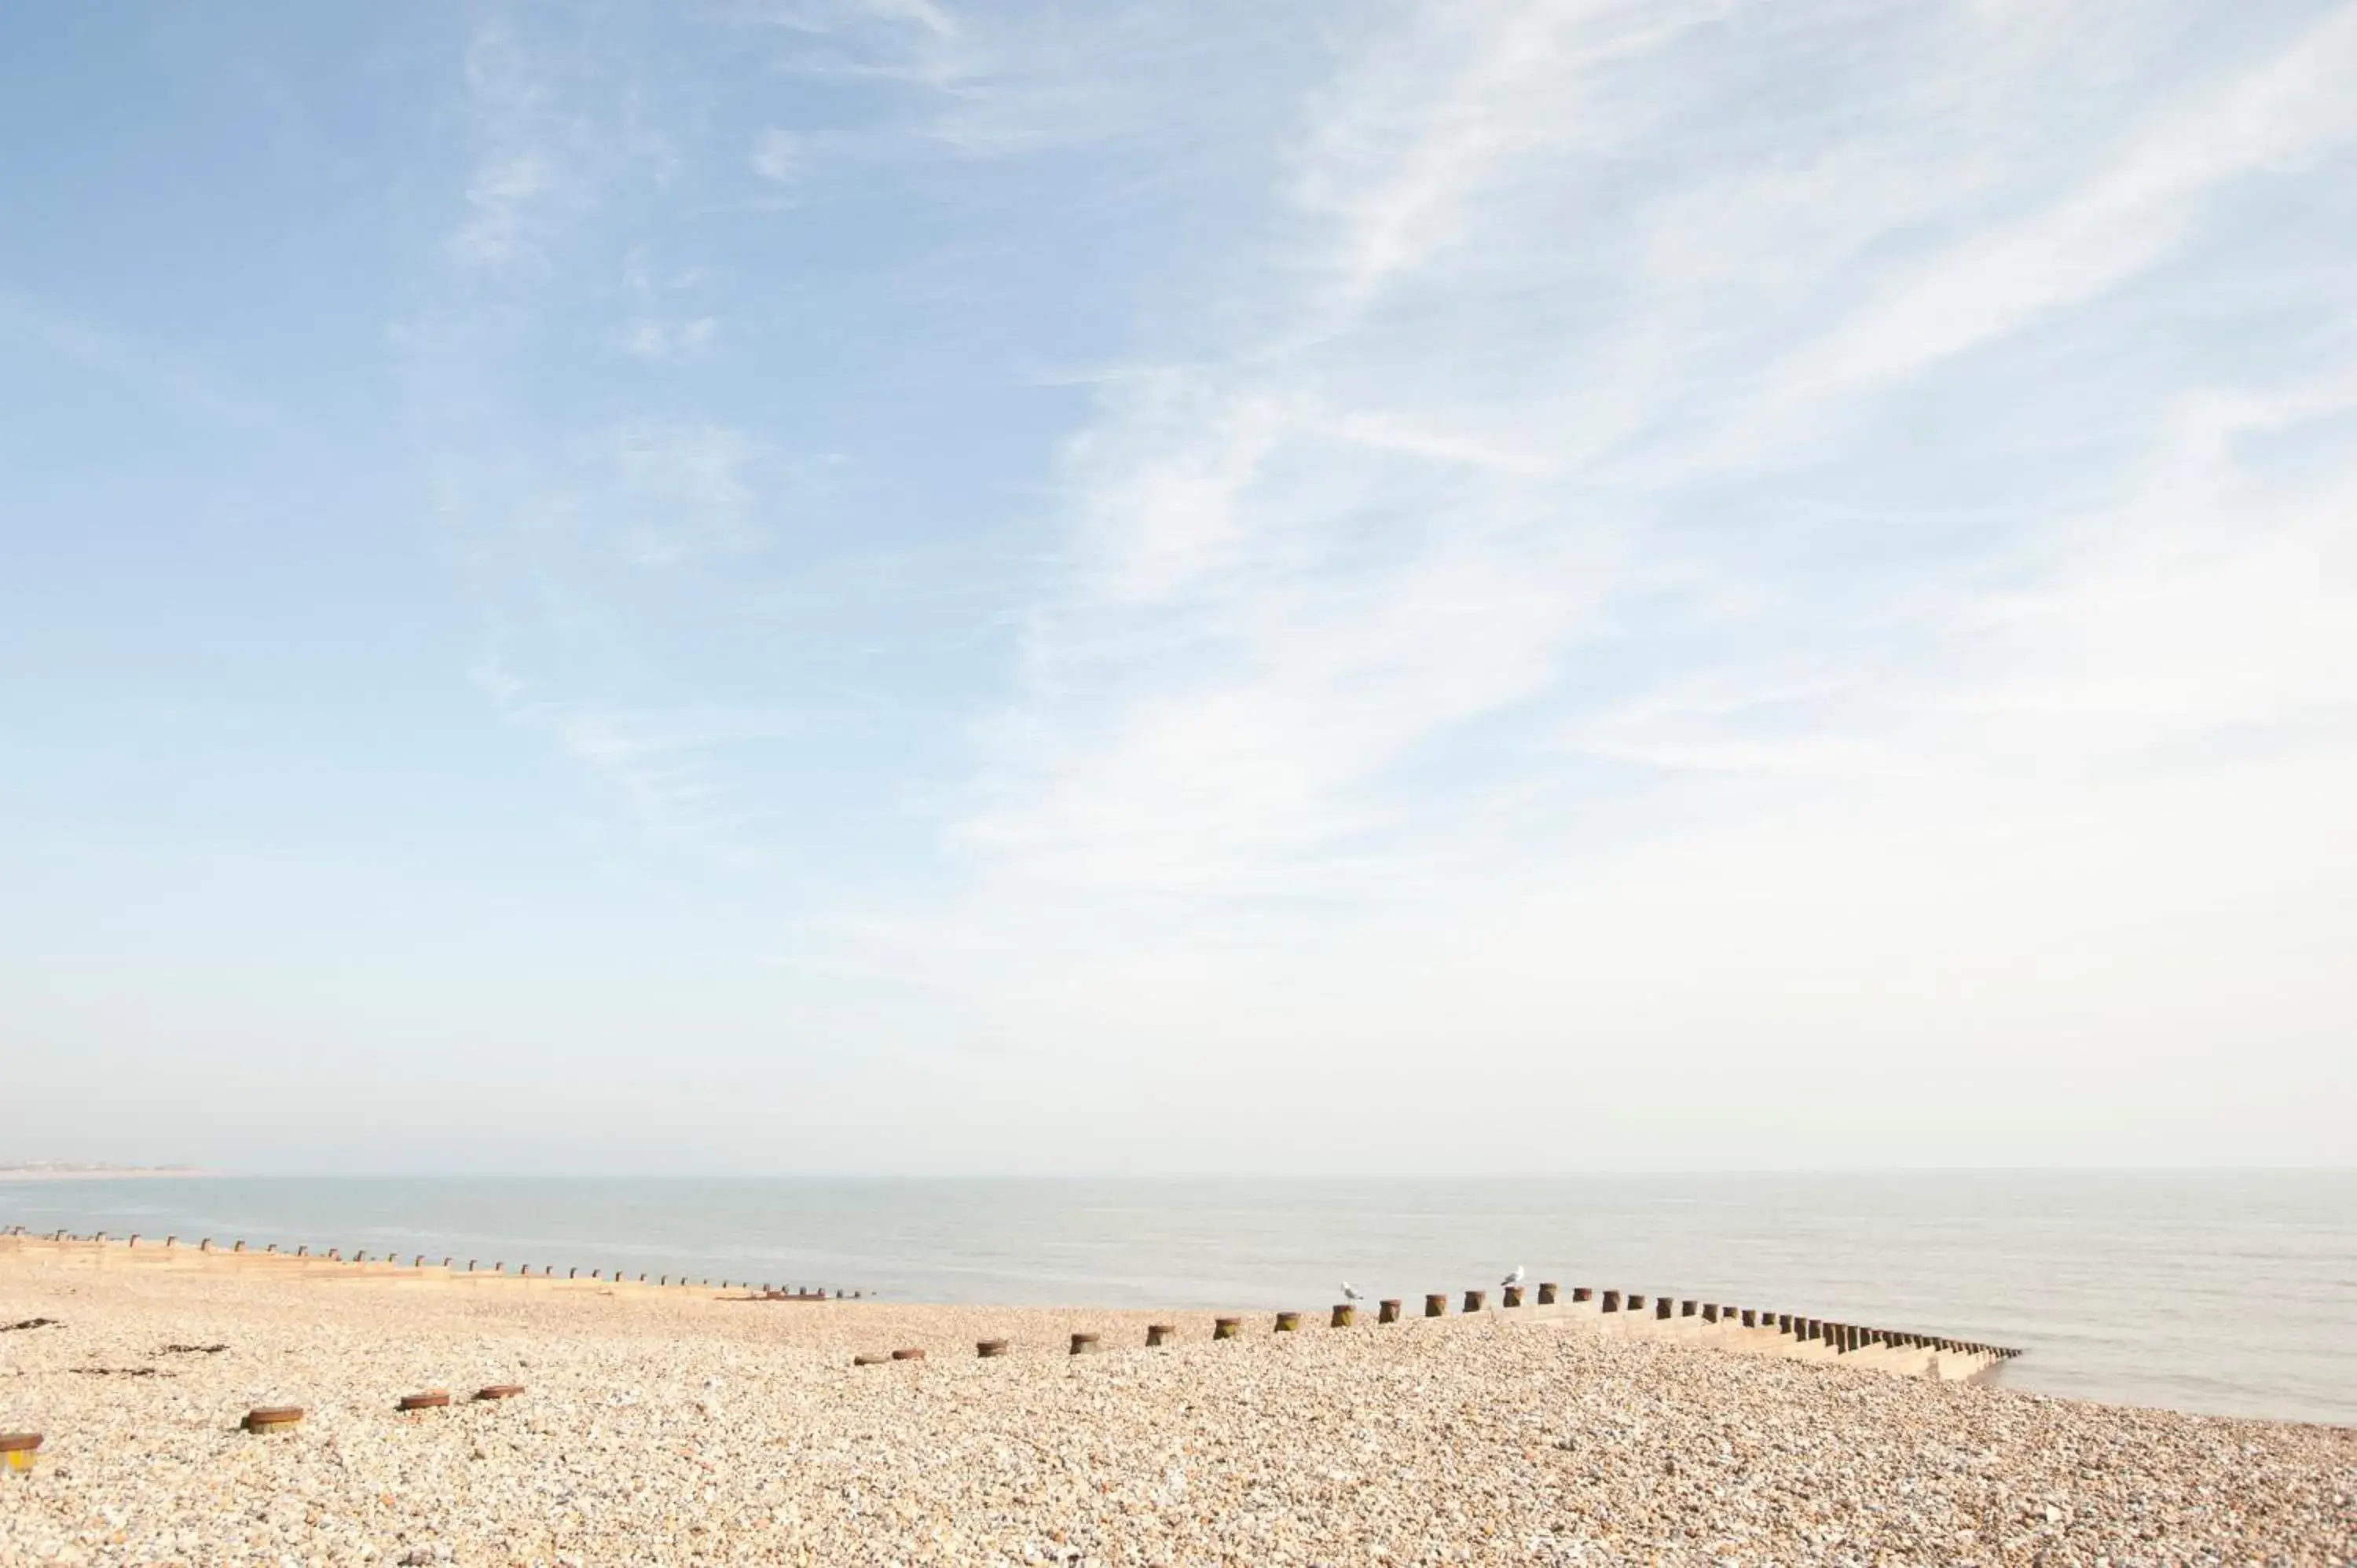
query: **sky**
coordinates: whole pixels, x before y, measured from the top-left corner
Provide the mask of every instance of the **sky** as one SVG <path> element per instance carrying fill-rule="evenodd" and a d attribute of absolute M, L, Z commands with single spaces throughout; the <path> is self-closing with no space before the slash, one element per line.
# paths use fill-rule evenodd
<path fill-rule="evenodd" d="M 0 11 L 0 1158 L 183 1163 L 251 1171 L 1444 1174 L 1915 1165 L 2348 1165 L 2357 1094 L 2357 5 L 2007 1 L 770 0 L 540 5 L 17 6 Z"/>

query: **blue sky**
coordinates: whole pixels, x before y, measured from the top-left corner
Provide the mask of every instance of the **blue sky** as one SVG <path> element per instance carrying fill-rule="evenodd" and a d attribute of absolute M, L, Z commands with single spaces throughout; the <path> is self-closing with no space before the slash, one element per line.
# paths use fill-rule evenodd
<path fill-rule="evenodd" d="M 748 2 L 677 6 L 12 7 L 0 34 L 0 1155 L 300 1169 L 1130 1171 L 2345 1161 L 2357 1066 L 2357 6 L 2298 4 L 1001 5 Z"/>

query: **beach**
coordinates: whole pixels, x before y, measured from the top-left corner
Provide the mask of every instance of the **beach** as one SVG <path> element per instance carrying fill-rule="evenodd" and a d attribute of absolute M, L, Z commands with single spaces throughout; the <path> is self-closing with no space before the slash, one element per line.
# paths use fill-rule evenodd
<path fill-rule="evenodd" d="M 1213 1341 L 1211 1314 L 746 1300 L 744 1291 L 446 1273 L 442 1270 L 16 1240 L 0 1242 L 0 1429 L 46 1434 L 31 1471 L 0 1477 L 0 1563 L 2334 1563 L 2351 1553 L 2357 1431 L 2088 1404 L 1861 1363 L 1747 1353 L 1704 1338 L 1614 1334 L 1599 1318 L 1487 1313 L 1334 1329 L 1310 1302 L 1296 1334 L 1248 1315 L 1235 1340 Z M 250 1408 L 300 1405 L 300 1423 L 257 1435 L 238 1425 Z M 403 1395 L 448 1390 L 447 1407 L 400 1412 Z M 1070 1355 L 1073 1333 L 1100 1335 L 1101 1354 Z M 1146 1348 L 1148 1324 L 1172 1325 L 1174 1343 Z M 491 1385 L 521 1386 L 512 1399 L 471 1398 Z M 854 1365 L 900 1348 L 923 1359 Z"/>

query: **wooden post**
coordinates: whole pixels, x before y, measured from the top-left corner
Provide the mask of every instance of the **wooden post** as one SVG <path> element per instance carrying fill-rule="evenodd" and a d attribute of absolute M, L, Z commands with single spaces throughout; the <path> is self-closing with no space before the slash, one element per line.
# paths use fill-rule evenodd
<path fill-rule="evenodd" d="M 1643 1294 L 1631 1293 L 1625 1296 L 1625 1307 L 1631 1312 L 1641 1311 L 1647 1304 L 1647 1298 Z"/>
<path fill-rule="evenodd" d="M 1602 1294 L 1599 1309 L 1602 1313 L 1617 1313 L 1621 1310 L 1620 1292 L 1608 1288 Z"/>
<path fill-rule="evenodd" d="M 1070 1354 L 1075 1356 L 1096 1352 L 1100 1348 L 1100 1336 L 1095 1333 L 1076 1332 L 1071 1335 Z"/>
<path fill-rule="evenodd" d="M 1396 1323 L 1401 1317 L 1403 1303 L 1400 1298 L 1385 1298 L 1379 1302 L 1378 1325 Z"/>
<path fill-rule="evenodd" d="M 1148 1348 L 1165 1345 L 1177 1332 L 1176 1326 L 1165 1324 L 1156 1324 L 1147 1326 L 1146 1342 Z"/>
<path fill-rule="evenodd" d="M 1300 1318 L 1300 1313 L 1282 1311 L 1275 1314 L 1274 1333 L 1286 1333 L 1297 1331 Z"/>
<path fill-rule="evenodd" d="M 1558 1284 L 1554 1282 L 1540 1282 L 1537 1286 L 1536 1304 L 1542 1305 L 1556 1304 L 1558 1297 Z"/>
<path fill-rule="evenodd" d="M 1501 1288 L 1501 1307 L 1511 1308 L 1523 1305 L 1523 1288 L 1519 1285 L 1508 1285 Z"/>
<path fill-rule="evenodd" d="M 1701 1307 L 1701 1316 L 1706 1323 L 1717 1323 L 1720 1316 L 1720 1309 L 1717 1305 L 1706 1303 Z"/>
<path fill-rule="evenodd" d="M 1679 1315 L 1683 1316 L 1693 1316 L 1697 1315 L 1701 1304 L 1692 1299 L 1686 1299 L 1681 1303 Z"/>
<path fill-rule="evenodd" d="M 1008 1341 L 1003 1338 L 978 1340 L 976 1348 L 978 1357 L 984 1359 L 993 1359 L 1006 1356 L 1008 1352 Z"/>
<path fill-rule="evenodd" d="M 212 1248 L 212 1242 L 210 1238 L 204 1238 L 200 1240 L 199 1251 L 210 1251 Z"/>
<path fill-rule="evenodd" d="M 1584 1303 L 1592 1299 L 1592 1288 L 1584 1286 L 1574 1286 L 1571 1298 L 1574 1303 Z"/>
<path fill-rule="evenodd" d="M 1669 1319 L 1672 1316 L 1673 1304 L 1671 1298 L 1661 1297 L 1656 1300 L 1656 1319 L 1661 1320 Z"/>
<path fill-rule="evenodd" d="M 1467 1290 L 1464 1294 L 1464 1298 L 1462 1310 L 1467 1313 L 1478 1313 L 1483 1309 L 1486 1295 L 1486 1292 L 1480 1290 Z"/>
<path fill-rule="evenodd" d="M 1757 1319 L 1756 1309 L 1745 1308 L 1740 1312 L 1740 1326 L 1747 1329 L 1757 1327 Z"/>
<path fill-rule="evenodd" d="M 1448 1298 L 1445 1294 L 1432 1293 L 1425 1295 L 1425 1316 L 1428 1317 L 1437 1317 L 1445 1316 L 1448 1308 Z"/>
<path fill-rule="evenodd" d="M 1342 1303 L 1332 1305 L 1329 1322 L 1329 1327 L 1340 1328 L 1353 1326 L 1355 1320 L 1355 1307 L 1353 1304 Z"/>
<path fill-rule="evenodd" d="M 1241 1316 L 1221 1316 L 1215 1318 L 1212 1337 L 1216 1340 L 1235 1338 L 1240 1336 L 1242 1321 Z"/>

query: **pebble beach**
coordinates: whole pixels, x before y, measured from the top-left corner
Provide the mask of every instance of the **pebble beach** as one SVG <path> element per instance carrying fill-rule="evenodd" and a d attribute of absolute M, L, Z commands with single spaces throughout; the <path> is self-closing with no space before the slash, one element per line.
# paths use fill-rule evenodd
<path fill-rule="evenodd" d="M 384 1563 L 538 1564 L 2343 1563 L 2357 1556 L 2357 1431 L 2089 1404 L 1869 1363 L 1745 1353 L 1738 1336 L 1637 1337 L 1588 1319 L 1491 1313 L 1331 1329 L 1314 1302 L 1296 1334 L 1248 1315 L 1236 1339 L 1213 1341 L 1211 1315 L 744 1299 L 744 1292 L 446 1275 L 437 1270 L 288 1268 L 291 1261 L 15 1241 L 0 1245 L 0 1431 L 44 1434 L 30 1467 L 0 1471 L 0 1563 Z M 251 1408 L 299 1405 L 301 1421 L 259 1434 L 240 1426 Z M 447 1406 L 400 1412 L 403 1396 L 447 1390 Z M 1073 1333 L 1098 1334 L 1102 1353 L 1070 1355 Z M 1172 1343 L 1146 1349 L 1147 1324 L 1172 1325 Z"/>

